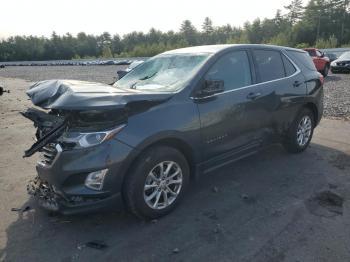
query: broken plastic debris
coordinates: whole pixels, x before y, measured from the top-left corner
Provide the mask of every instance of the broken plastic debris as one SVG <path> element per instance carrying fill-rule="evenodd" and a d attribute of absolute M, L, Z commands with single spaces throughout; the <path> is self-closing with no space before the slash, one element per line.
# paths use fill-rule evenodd
<path fill-rule="evenodd" d="M 241 194 L 241 198 L 245 200 L 248 200 L 249 198 L 250 197 L 246 194 Z"/>
<path fill-rule="evenodd" d="M 108 247 L 106 243 L 104 241 L 100 241 L 96 240 L 98 241 L 91 241 L 86 243 L 85 246 L 88 247 L 101 250 L 106 248 Z"/>
<path fill-rule="evenodd" d="M 29 211 L 31 209 L 30 206 L 27 206 L 23 208 L 11 208 L 11 211 L 16 212 L 22 212 L 23 213 Z"/>
<path fill-rule="evenodd" d="M 5 90 L 1 85 L 0 87 L 0 96 L 4 94 L 2 93 L 10 93 L 10 90 Z"/>

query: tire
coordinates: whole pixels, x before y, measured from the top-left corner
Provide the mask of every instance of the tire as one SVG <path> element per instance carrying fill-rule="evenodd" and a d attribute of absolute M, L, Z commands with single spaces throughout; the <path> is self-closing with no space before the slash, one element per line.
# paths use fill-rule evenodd
<path fill-rule="evenodd" d="M 315 122 L 313 112 L 307 108 L 303 108 L 291 125 L 283 142 L 283 145 L 288 152 L 293 153 L 299 153 L 304 151 L 308 146 L 312 138 L 315 125 Z M 306 122 L 310 124 L 310 129 L 308 132 L 308 128 L 303 128 L 309 126 L 309 125 L 302 126 L 301 121 L 305 121 L 302 123 L 306 124 Z"/>
<path fill-rule="evenodd" d="M 328 75 L 330 67 L 329 64 L 326 64 L 324 68 L 321 73 L 323 73 L 321 74 L 325 77 Z"/>
<path fill-rule="evenodd" d="M 153 219 L 161 217 L 171 212 L 183 198 L 189 183 L 190 170 L 186 159 L 179 151 L 173 148 L 165 146 L 156 146 L 150 148 L 141 154 L 137 159 L 131 171 L 128 175 L 124 184 L 124 196 L 127 207 L 133 214 L 142 219 Z M 170 166 L 167 179 L 160 179 L 161 167 L 162 166 L 165 172 L 169 166 Z M 177 173 L 173 178 L 170 177 Z M 164 171 L 163 176 L 166 176 Z M 151 170 L 153 175 L 151 175 Z"/>

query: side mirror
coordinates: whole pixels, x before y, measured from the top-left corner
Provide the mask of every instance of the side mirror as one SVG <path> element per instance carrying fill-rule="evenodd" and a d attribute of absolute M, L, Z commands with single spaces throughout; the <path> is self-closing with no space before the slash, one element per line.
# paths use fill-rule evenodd
<path fill-rule="evenodd" d="M 322 58 L 326 55 L 322 52 L 321 52 L 321 56 L 320 57 Z"/>
<path fill-rule="evenodd" d="M 224 81 L 222 80 L 205 80 L 205 82 L 203 88 L 199 91 L 199 95 L 200 97 L 204 97 L 219 93 L 223 92 L 224 90 Z"/>

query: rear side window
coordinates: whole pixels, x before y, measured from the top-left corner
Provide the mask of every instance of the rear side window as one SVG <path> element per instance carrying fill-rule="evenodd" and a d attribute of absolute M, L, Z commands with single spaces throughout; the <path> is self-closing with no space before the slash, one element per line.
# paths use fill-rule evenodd
<path fill-rule="evenodd" d="M 310 55 L 308 56 L 315 57 L 316 55 L 316 51 L 313 49 L 307 49 L 306 52 Z"/>
<path fill-rule="evenodd" d="M 281 52 L 270 50 L 255 50 L 253 51 L 254 55 L 256 64 L 260 77 L 260 82 L 264 82 L 282 78 L 285 77 L 284 67 L 280 53 Z"/>
<path fill-rule="evenodd" d="M 224 55 L 213 65 L 207 73 L 205 79 L 208 80 L 224 80 L 224 86 L 225 90 L 233 90 L 242 87 L 246 86 L 251 85 L 252 81 L 251 78 L 251 74 L 249 61 L 247 53 L 244 51 L 235 51 Z"/>
<path fill-rule="evenodd" d="M 311 70 L 316 71 L 316 69 L 312 59 L 306 52 L 301 52 L 297 51 L 287 50 L 287 54 L 293 59 L 294 63 L 296 59 L 299 63 L 301 63 L 307 68 Z"/>
<path fill-rule="evenodd" d="M 287 76 L 293 75 L 296 71 L 296 70 L 294 66 L 286 56 L 282 55 L 282 59 L 284 64 L 285 70 L 286 77 Z"/>

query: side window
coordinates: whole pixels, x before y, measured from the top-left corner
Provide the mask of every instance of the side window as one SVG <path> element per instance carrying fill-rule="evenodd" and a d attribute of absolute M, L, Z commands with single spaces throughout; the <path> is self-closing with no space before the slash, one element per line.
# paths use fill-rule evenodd
<path fill-rule="evenodd" d="M 259 72 L 261 82 L 264 82 L 272 80 L 279 79 L 285 77 L 284 67 L 280 53 L 281 52 L 270 50 L 253 50 L 257 68 Z"/>
<path fill-rule="evenodd" d="M 308 52 L 308 53 L 311 57 L 315 57 L 316 55 L 316 54 L 315 50 L 311 49 L 307 49 L 306 52 Z"/>
<path fill-rule="evenodd" d="M 307 68 L 311 70 L 316 71 L 316 68 L 311 57 L 305 52 L 301 51 L 288 50 L 287 52 L 288 56 L 292 58 L 295 63 L 299 64 L 300 63 Z"/>
<path fill-rule="evenodd" d="M 224 86 L 225 90 L 233 90 L 242 87 L 250 85 L 252 83 L 251 76 L 250 66 L 248 56 L 246 51 L 234 51 L 221 57 L 210 69 L 207 73 L 205 77 L 206 80 L 224 80 Z"/>
<path fill-rule="evenodd" d="M 286 76 L 288 76 L 293 75 L 296 71 L 295 67 L 293 65 L 285 55 L 282 55 L 282 58 L 284 65 Z"/>

